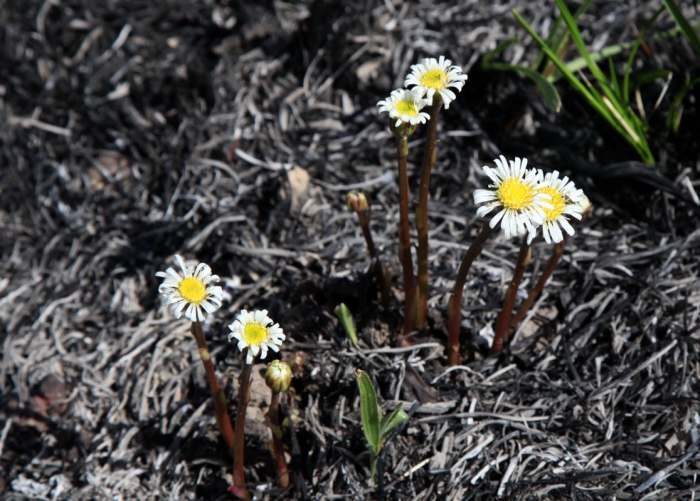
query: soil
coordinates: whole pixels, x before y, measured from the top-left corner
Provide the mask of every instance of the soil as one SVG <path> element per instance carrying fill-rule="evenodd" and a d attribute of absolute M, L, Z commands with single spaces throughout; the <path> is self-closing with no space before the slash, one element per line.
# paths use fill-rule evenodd
<path fill-rule="evenodd" d="M 69 0 L 0 1 L 0 401 L 0 497 L 5 500 L 44 499 L 230 499 L 231 461 L 215 424 L 211 397 L 187 320 L 176 320 L 159 302 L 155 272 L 174 265 L 174 253 L 209 264 L 222 279 L 226 302 L 204 325 L 218 375 L 235 416 L 235 380 L 243 362 L 236 346 L 227 341 L 228 326 L 241 309 L 266 308 L 288 335 L 280 357 L 304 360 L 296 373 L 287 413 L 295 424 L 286 435 L 293 486 L 278 488 L 264 424 L 266 394 L 257 391 L 246 442 L 246 476 L 257 499 L 485 500 L 490 499 L 606 500 L 695 499 L 698 490 L 700 406 L 700 289 L 698 285 L 700 136 L 697 132 L 700 85 L 685 95 L 679 131 L 673 134 L 665 122 L 686 77 L 700 77 L 698 56 L 680 35 L 649 41 L 650 55 L 637 55 L 634 75 L 659 67 L 674 73 L 658 109 L 651 111 L 668 82 L 662 77 L 638 85 L 657 166 L 641 164 L 632 148 L 563 81 L 557 84 L 564 105 L 558 114 L 548 111 L 535 85 L 517 74 L 483 70 L 481 57 L 512 36 L 521 39 L 499 57 L 510 64 L 531 64 L 539 51 L 509 11 L 515 7 L 539 34 L 549 32 L 557 7 L 547 0 L 505 2 L 369 1 L 112 0 L 104 3 Z M 480 169 L 501 155 L 527 157 L 531 165 L 568 174 L 594 202 L 594 213 L 577 227 L 557 271 L 520 332 L 502 356 L 488 357 L 486 344 L 512 273 L 519 242 L 493 237 L 470 272 L 463 303 L 462 366 L 446 367 L 446 306 L 460 259 L 479 228 L 471 193 L 486 183 Z M 394 141 L 375 104 L 401 84 L 412 63 L 444 53 L 470 76 L 463 90 L 440 118 L 438 158 L 431 177 L 430 324 L 409 349 L 394 347 L 402 319 L 402 287 L 397 252 L 398 193 Z M 599 0 L 578 20 L 586 42 L 594 50 L 632 40 L 662 3 Z M 385 443 L 376 484 L 369 481 L 369 458 L 361 426 L 355 368 L 370 373 L 385 411 L 402 401 L 411 419 Z M 372 229 L 380 254 L 395 270 L 390 305 L 381 307 L 360 227 L 343 202 L 350 188 L 364 188 L 372 200 Z M 357 324 L 360 346 L 353 349 L 332 312 L 341 301 L 348 305 Z M 551 248 L 539 239 L 520 291 L 525 295 L 548 260 Z M 423 131 L 411 141 L 408 173 L 416 197 Z M 664 11 L 651 31 L 658 34 L 675 26 Z M 621 73 L 628 57 L 625 52 L 612 61 Z M 687 17 L 698 19 L 687 1 Z"/>

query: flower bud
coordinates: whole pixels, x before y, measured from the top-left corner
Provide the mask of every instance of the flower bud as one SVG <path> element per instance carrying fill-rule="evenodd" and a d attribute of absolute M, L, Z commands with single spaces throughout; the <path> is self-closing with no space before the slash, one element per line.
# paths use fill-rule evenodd
<path fill-rule="evenodd" d="M 363 192 L 351 191 L 346 195 L 346 205 L 349 211 L 354 212 L 366 212 L 369 208 L 369 204 L 366 196 Z"/>
<path fill-rule="evenodd" d="M 292 372 L 288 364 L 279 360 L 275 360 L 269 363 L 265 375 L 265 380 L 268 387 L 275 392 L 285 392 L 290 388 L 292 377 Z"/>

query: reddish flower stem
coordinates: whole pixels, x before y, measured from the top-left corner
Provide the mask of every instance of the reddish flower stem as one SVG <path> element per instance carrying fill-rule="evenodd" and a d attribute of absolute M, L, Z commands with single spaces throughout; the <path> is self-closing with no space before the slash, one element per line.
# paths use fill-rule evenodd
<path fill-rule="evenodd" d="M 521 245 L 513 277 L 505 296 L 504 300 L 504 304 L 498 319 L 495 331 L 493 344 L 490 351 L 490 355 L 494 355 L 501 352 L 504 345 L 506 332 L 510 322 L 516 299 L 517 291 L 523 276 L 526 267 L 530 259 L 530 246 L 527 242 L 527 236 L 524 236 Z"/>
<path fill-rule="evenodd" d="M 431 171 L 436 161 L 437 129 L 439 115 L 443 102 L 440 96 L 436 95 L 428 111 L 430 116 L 421 173 L 418 202 L 415 219 L 418 241 L 417 254 L 418 276 L 418 295 L 416 311 L 416 328 L 421 331 L 425 326 L 427 318 L 428 281 L 429 277 L 428 264 L 429 243 L 428 230 L 428 205 Z"/>
<path fill-rule="evenodd" d="M 391 289 L 390 276 L 385 274 L 382 264 L 377 255 L 377 251 L 373 241 L 373 239 L 369 225 L 370 217 L 370 210 L 357 212 L 359 220 L 369 253 L 374 263 L 374 269 L 377 281 L 380 288 L 380 292 L 381 302 L 384 306 L 388 305 L 390 297 Z"/>
<path fill-rule="evenodd" d="M 460 347 L 459 338 L 461 322 L 461 308 L 463 292 L 469 270 L 473 262 L 480 254 L 488 237 L 499 227 L 491 228 L 487 220 L 464 256 L 458 271 L 452 295 L 448 304 L 448 365 L 452 366 L 457 365 L 460 361 L 459 349 Z"/>
<path fill-rule="evenodd" d="M 288 468 L 285 456 L 282 438 L 283 436 L 281 427 L 279 421 L 279 403 L 280 393 L 272 390 L 270 406 L 268 413 L 269 422 L 272 434 L 271 443 L 272 452 L 277 462 L 278 483 L 281 487 L 285 487 L 289 486 L 289 477 Z"/>
<path fill-rule="evenodd" d="M 230 454 L 233 456 L 234 446 L 234 433 L 227 410 L 227 399 L 217 380 L 213 364 L 201 323 L 197 321 L 192 323 L 191 327 L 191 331 L 196 341 L 200 357 L 205 370 L 212 393 L 214 402 L 215 416 L 220 431 L 225 441 Z"/>
<path fill-rule="evenodd" d="M 252 498 L 246 486 L 244 466 L 244 443 L 245 422 L 247 407 L 250 400 L 250 389 L 252 368 L 252 364 L 245 363 L 246 354 L 247 348 L 243 352 L 243 367 L 239 376 L 239 389 L 237 411 L 235 423 L 235 441 L 233 471 L 233 486 L 228 489 L 241 499 L 248 501 Z"/>
<path fill-rule="evenodd" d="M 552 255 L 539 280 L 530 292 L 527 298 L 522 304 L 517 312 L 510 321 L 510 329 L 514 331 L 523 320 L 534 303 L 541 293 L 546 283 L 552 275 L 559 262 L 569 238 L 569 234 L 565 234 L 562 242 L 555 244 Z"/>
<path fill-rule="evenodd" d="M 411 251 L 410 240 L 409 215 L 409 200 L 410 196 L 407 169 L 408 139 L 407 134 L 397 135 L 398 168 L 399 178 L 399 193 L 400 201 L 399 208 L 400 212 L 399 233 L 399 260 L 403 269 L 405 295 L 404 318 L 402 334 L 396 340 L 405 344 L 404 336 L 413 331 L 415 319 L 415 304 L 416 290 Z"/>

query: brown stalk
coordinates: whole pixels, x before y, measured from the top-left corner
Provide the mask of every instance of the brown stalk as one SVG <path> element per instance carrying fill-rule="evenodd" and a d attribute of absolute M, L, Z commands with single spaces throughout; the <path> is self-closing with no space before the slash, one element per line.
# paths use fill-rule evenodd
<path fill-rule="evenodd" d="M 233 456 L 235 440 L 234 439 L 234 432 L 231 426 L 231 422 L 227 410 L 227 400 L 224 393 L 221 389 L 217 379 L 211 357 L 203 331 L 201 323 L 197 321 L 192 323 L 191 328 L 191 332 L 195 338 L 202 363 L 204 367 L 213 396 L 216 421 L 225 441 L 230 454 Z"/>
<path fill-rule="evenodd" d="M 251 499 L 251 496 L 246 485 L 244 466 L 244 443 L 245 422 L 247 407 L 250 401 L 250 389 L 252 368 L 252 364 L 245 363 L 247 348 L 243 352 L 243 367 L 239 376 L 239 390 L 237 412 L 235 423 L 235 442 L 233 472 L 233 485 L 228 489 L 232 492 L 239 498 L 247 501 Z"/>
<path fill-rule="evenodd" d="M 509 326 L 517 295 L 517 291 L 523 276 L 526 267 L 530 260 L 530 246 L 527 242 L 527 235 L 523 237 L 513 277 L 505 296 L 504 300 L 504 304 L 498 319 L 497 323 L 492 347 L 490 351 L 490 355 L 499 354 L 502 350 L 504 345 L 506 332 Z"/>
<path fill-rule="evenodd" d="M 277 464 L 278 482 L 281 487 L 285 487 L 289 486 L 289 477 L 288 468 L 284 452 L 282 437 L 282 430 L 279 421 L 279 402 L 280 392 L 272 390 L 270 406 L 268 413 L 269 422 L 272 434 L 271 445 L 272 453 L 276 460 Z"/>
<path fill-rule="evenodd" d="M 458 271 L 452 295 L 448 304 L 448 365 L 452 366 L 456 365 L 460 362 L 459 349 L 460 347 L 459 338 L 461 322 L 461 308 L 463 292 L 469 270 L 473 262 L 480 254 L 488 237 L 499 227 L 491 228 L 487 220 L 484 224 L 464 256 Z"/>
<path fill-rule="evenodd" d="M 402 334 L 398 337 L 398 341 L 405 343 L 404 337 L 414 330 L 415 318 L 415 305 L 416 289 L 411 252 L 409 221 L 409 200 L 410 196 L 407 169 L 408 138 L 406 134 L 397 135 L 397 143 L 398 161 L 400 209 L 399 236 L 399 260 L 403 268 L 403 272 L 405 293 L 404 318 Z"/>
<path fill-rule="evenodd" d="M 510 322 L 510 329 L 514 331 L 523 320 L 534 303 L 541 293 L 546 283 L 552 275 L 563 253 L 566 244 L 569 238 L 569 234 L 565 234 L 562 242 L 555 244 L 552 255 L 540 278 L 530 292 L 527 298 L 522 304 Z"/>
<path fill-rule="evenodd" d="M 379 260 L 369 225 L 370 217 L 370 210 L 357 212 L 362 230 L 370 256 L 374 263 L 374 269 L 377 281 L 380 288 L 380 292 L 381 302 L 384 306 L 388 305 L 390 297 L 391 289 L 390 275 L 386 275 L 380 260 Z"/>
<path fill-rule="evenodd" d="M 428 262 L 429 245 L 428 238 L 428 205 L 431 171 L 436 161 L 437 129 L 439 114 L 443 102 L 440 96 L 436 95 L 432 104 L 428 110 L 430 116 L 421 173 L 418 202 L 415 221 L 418 239 L 417 257 L 418 273 L 417 279 L 418 283 L 418 296 L 416 310 L 416 328 L 421 331 L 425 326 L 427 319 L 428 279 L 429 279 Z"/>

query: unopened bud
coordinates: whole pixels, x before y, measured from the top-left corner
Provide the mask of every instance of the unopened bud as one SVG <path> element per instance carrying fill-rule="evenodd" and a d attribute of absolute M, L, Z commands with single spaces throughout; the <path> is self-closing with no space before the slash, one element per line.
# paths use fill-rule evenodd
<path fill-rule="evenodd" d="M 366 196 L 363 192 L 351 191 L 346 195 L 346 205 L 348 209 L 352 212 L 366 212 L 369 208 L 369 204 Z"/>
<path fill-rule="evenodd" d="M 268 387 L 276 392 L 285 392 L 290 388 L 292 377 L 292 372 L 288 364 L 279 360 L 275 360 L 269 363 L 265 375 L 265 380 Z"/>

